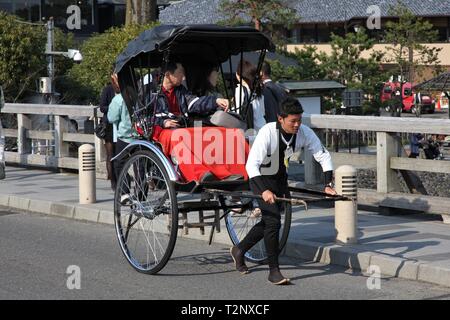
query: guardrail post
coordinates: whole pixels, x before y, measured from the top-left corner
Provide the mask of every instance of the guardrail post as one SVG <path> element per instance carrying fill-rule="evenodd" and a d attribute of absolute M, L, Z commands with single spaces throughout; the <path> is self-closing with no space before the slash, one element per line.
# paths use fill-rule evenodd
<path fill-rule="evenodd" d="M 80 204 L 87 204 L 96 202 L 96 171 L 95 154 L 95 150 L 93 146 L 89 144 L 84 144 L 79 147 L 79 200 Z"/>
<path fill-rule="evenodd" d="M 63 141 L 63 137 L 64 133 L 68 132 L 69 126 L 68 121 L 62 116 L 55 116 L 55 138 L 54 136 L 55 144 L 55 156 L 59 158 L 65 157 L 69 156 L 69 144 Z"/>
<path fill-rule="evenodd" d="M 401 187 L 399 183 L 396 171 L 391 169 L 390 165 L 390 161 L 391 157 L 399 157 L 399 144 L 398 140 L 395 135 L 390 133 L 384 132 L 377 132 L 377 192 L 382 193 L 386 193 L 398 191 L 401 191 Z"/>
<path fill-rule="evenodd" d="M 28 130 L 32 129 L 31 128 L 31 120 L 27 115 L 23 114 L 17 114 L 18 136 L 18 152 L 20 155 L 29 154 L 31 153 L 31 139 L 28 139 L 26 135 Z"/>
<path fill-rule="evenodd" d="M 306 148 L 304 150 L 304 166 L 305 184 L 308 185 L 314 185 L 319 184 L 323 182 L 323 171 L 320 165 L 314 158 L 311 152 Z M 321 137 L 321 131 L 319 132 L 318 130 L 314 130 L 318 136 L 319 137 Z"/>
<path fill-rule="evenodd" d="M 357 243 L 357 205 L 356 201 L 357 197 L 357 171 L 353 166 L 346 165 L 338 167 L 335 172 L 336 192 L 340 195 L 348 197 L 353 200 L 339 201 L 335 201 L 335 219 L 336 241 L 339 244 L 353 244 Z"/>
<path fill-rule="evenodd" d="M 102 139 L 99 139 L 94 133 L 95 138 L 94 139 L 95 150 L 96 160 L 98 162 L 105 161 L 106 159 L 106 154 L 104 145 Z"/>

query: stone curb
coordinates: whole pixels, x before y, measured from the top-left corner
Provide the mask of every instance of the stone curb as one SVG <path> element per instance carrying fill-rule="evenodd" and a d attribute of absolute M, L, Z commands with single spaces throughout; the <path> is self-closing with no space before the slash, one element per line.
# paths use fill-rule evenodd
<path fill-rule="evenodd" d="M 427 282 L 443 286 L 450 287 L 450 269 L 440 267 L 418 262 L 414 260 L 392 257 L 388 255 L 360 250 L 351 246 L 330 245 L 304 240 L 294 242 L 288 242 L 283 252 L 288 257 L 345 267 L 360 271 L 364 274 L 368 273 L 369 266 L 378 266 L 383 276 L 388 276 L 411 280 Z M 70 205 L 48 201 L 21 198 L 16 196 L 0 195 L 0 205 L 8 208 L 41 214 L 52 215 L 82 221 L 106 224 L 114 224 L 113 214 L 109 211 L 89 208 L 82 205 Z M 205 228 L 205 235 L 201 236 L 198 230 L 194 230 L 188 235 L 182 235 L 180 230 L 178 237 L 207 241 L 210 230 Z M 222 227 L 222 232 L 214 237 L 213 242 L 229 245 L 231 241 L 226 237 L 227 231 Z"/>
<path fill-rule="evenodd" d="M 383 254 L 359 250 L 355 248 L 336 245 L 326 245 L 304 240 L 296 242 L 288 242 L 285 251 L 286 256 L 293 258 L 299 258 L 325 264 L 337 265 L 355 270 L 360 270 L 363 274 L 370 275 L 369 266 L 378 266 L 383 276 L 393 277 L 410 280 L 427 282 L 443 286 L 450 287 L 450 269 L 440 267 L 418 262 L 414 260 L 395 257 Z"/>

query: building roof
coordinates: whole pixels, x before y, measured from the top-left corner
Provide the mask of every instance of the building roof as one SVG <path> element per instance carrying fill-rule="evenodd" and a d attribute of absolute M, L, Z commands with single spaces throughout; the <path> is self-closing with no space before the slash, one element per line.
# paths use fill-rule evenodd
<path fill-rule="evenodd" d="M 391 6 L 396 4 L 398 0 L 336 0 L 332 1 L 328 0 L 287 0 L 291 7 L 295 9 L 302 23 L 313 23 L 342 22 L 357 18 L 369 17 L 372 13 L 367 13 L 368 8 L 373 5 L 378 5 L 381 11 L 381 17 L 389 17 L 388 12 Z M 160 21 L 164 24 L 214 24 L 226 18 L 218 12 L 218 8 L 221 0 L 183 0 L 178 2 L 173 3 L 160 13 Z M 450 16 L 450 1 L 446 0 L 408 0 L 403 2 L 412 12 L 418 16 Z M 339 1 L 339 5 L 335 4 Z"/>

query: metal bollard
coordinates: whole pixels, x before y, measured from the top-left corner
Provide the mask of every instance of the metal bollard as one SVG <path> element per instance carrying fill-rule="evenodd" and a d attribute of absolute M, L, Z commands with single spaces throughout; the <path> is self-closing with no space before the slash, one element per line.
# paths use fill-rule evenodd
<path fill-rule="evenodd" d="M 335 219 L 336 243 L 341 244 L 353 244 L 357 243 L 357 177 L 356 170 L 353 166 L 345 165 L 339 167 L 335 172 L 336 190 L 339 195 L 343 195 L 353 200 L 341 201 L 335 201 Z"/>
<path fill-rule="evenodd" d="M 93 145 L 88 144 L 84 144 L 79 147 L 78 155 L 79 157 L 79 200 L 80 204 L 87 204 L 96 202 L 96 170 L 95 153 L 95 149 Z"/>

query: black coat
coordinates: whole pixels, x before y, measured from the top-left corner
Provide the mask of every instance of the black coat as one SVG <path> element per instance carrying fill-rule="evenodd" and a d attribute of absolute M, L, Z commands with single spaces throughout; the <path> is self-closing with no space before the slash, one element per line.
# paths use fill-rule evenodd
<path fill-rule="evenodd" d="M 181 114 L 186 118 L 190 115 L 202 115 L 204 116 L 216 111 L 217 107 L 216 101 L 217 97 L 211 96 L 198 97 L 190 93 L 184 86 L 181 85 L 175 88 L 175 93 L 180 110 Z M 156 111 L 156 124 L 163 127 L 164 120 L 174 118 L 174 116 L 170 114 L 169 109 L 168 100 L 164 93 L 161 92 L 158 96 Z"/>
<path fill-rule="evenodd" d="M 265 114 L 265 118 L 267 123 L 277 121 L 277 115 L 279 114 L 280 108 L 281 103 L 286 99 L 287 95 L 285 91 L 277 84 L 272 81 L 269 81 L 264 84 L 263 92 L 264 98 Z"/>

